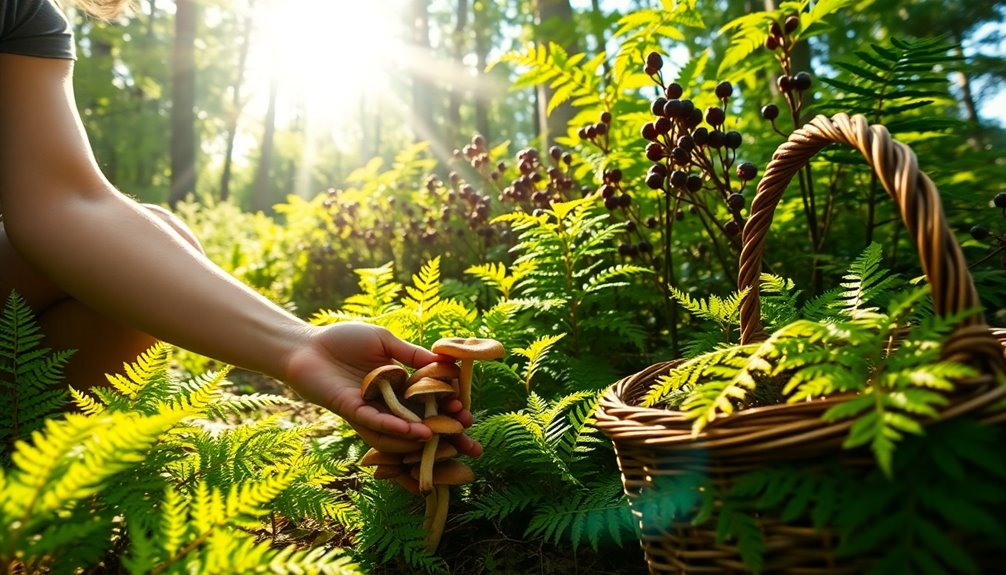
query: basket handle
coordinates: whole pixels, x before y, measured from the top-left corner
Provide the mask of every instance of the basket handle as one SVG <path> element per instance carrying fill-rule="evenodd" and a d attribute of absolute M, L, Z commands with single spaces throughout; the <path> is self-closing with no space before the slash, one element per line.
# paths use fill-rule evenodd
<path fill-rule="evenodd" d="M 774 211 L 790 181 L 816 153 L 831 143 L 848 145 L 862 153 L 889 195 L 897 204 L 903 221 L 916 245 L 923 270 L 931 287 L 935 311 L 942 316 L 968 309 L 980 309 L 980 301 L 960 247 L 946 223 L 938 192 L 931 180 L 919 170 L 914 152 L 906 145 L 892 138 L 883 125 L 869 125 L 864 116 L 839 113 L 830 118 L 819 115 L 795 132 L 776 150 L 757 188 L 743 232 L 742 248 L 739 261 L 738 287 L 751 289 L 740 305 L 741 342 L 746 343 L 765 338 L 760 316 L 760 279 L 766 235 L 773 219 Z M 958 325 L 944 354 L 972 363 L 978 357 L 989 359 L 997 364 L 1003 361 L 1003 350 L 986 325 L 981 312 L 970 316 Z"/>

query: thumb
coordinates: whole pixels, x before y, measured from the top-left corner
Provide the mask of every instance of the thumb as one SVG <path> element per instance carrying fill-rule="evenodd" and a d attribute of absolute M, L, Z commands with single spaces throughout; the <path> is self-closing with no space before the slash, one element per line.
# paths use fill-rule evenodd
<path fill-rule="evenodd" d="M 394 335 L 390 331 L 384 330 L 381 335 L 382 343 L 388 357 L 409 366 L 413 368 L 418 368 L 438 360 L 442 359 L 442 356 L 435 354 L 427 349 L 422 347 L 400 339 Z"/>

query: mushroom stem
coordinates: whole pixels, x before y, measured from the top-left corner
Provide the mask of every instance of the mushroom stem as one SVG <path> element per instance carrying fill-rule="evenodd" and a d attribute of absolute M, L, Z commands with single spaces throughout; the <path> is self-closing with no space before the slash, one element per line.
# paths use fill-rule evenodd
<path fill-rule="evenodd" d="M 429 493 L 433 488 L 433 469 L 435 460 L 435 456 L 439 442 L 440 434 L 433 434 L 430 440 L 428 440 L 424 446 L 422 456 L 420 463 L 419 484 L 419 488 L 422 493 Z"/>
<path fill-rule="evenodd" d="M 470 359 L 460 359 L 459 389 L 459 396 L 464 409 L 470 410 L 471 406 L 471 394 L 473 367 L 474 360 Z"/>
<path fill-rule="evenodd" d="M 422 529 L 427 532 L 427 536 L 429 536 L 436 510 L 438 491 L 434 490 L 427 495 L 425 499 L 426 504 L 425 509 L 424 520 L 422 525 Z"/>
<path fill-rule="evenodd" d="M 386 404 L 391 411 L 403 419 L 412 423 L 421 423 L 422 420 L 412 411 L 400 403 L 389 383 L 385 381 L 381 381 L 378 385 L 382 396 Z"/>
<path fill-rule="evenodd" d="M 446 521 L 449 502 L 449 485 L 437 485 L 435 489 L 436 501 L 435 511 L 431 521 L 427 537 L 427 545 L 426 549 L 431 552 L 436 550 L 441 539 Z"/>

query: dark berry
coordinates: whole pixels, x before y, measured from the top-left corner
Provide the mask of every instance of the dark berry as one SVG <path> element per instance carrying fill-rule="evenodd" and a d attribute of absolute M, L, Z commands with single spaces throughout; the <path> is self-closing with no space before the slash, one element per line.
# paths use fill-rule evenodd
<path fill-rule="evenodd" d="M 689 192 L 697 192 L 702 188 L 703 182 L 702 178 L 699 176 L 694 174 L 689 176 L 688 177 L 686 186 Z"/>
<path fill-rule="evenodd" d="M 646 66 L 652 69 L 659 70 L 663 67 L 663 61 L 662 57 L 659 53 L 655 52 L 650 52 L 646 58 Z"/>
<path fill-rule="evenodd" d="M 605 184 L 600 187 L 599 191 L 602 197 L 607 199 L 615 195 L 616 189 L 615 187 L 608 184 Z"/>
<path fill-rule="evenodd" d="M 687 164 L 690 160 L 690 153 L 686 150 L 680 147 L 675 146 L 671 151 L 671 157 L 674 163 L 679 165 L 683 165 Z"/>
<path fill-rule="evenodd" d="M 709 134 L 708 129 L 704 127 L 700 127 L 693 131 L 692 136 L 693 143 L 697 146 L 703 146 L 707 143 Z"/>
<path fill-rule="evenodd" d="M 610 124 L 612 117 L 611 113 L 608 111 L 603 111 L 600 116 L 600 122 L 606 124 Z"/>
<path fill-rule="evenodd" d="M 687 118 L 692 112 L 695 108 L 694 103 L 689 99 L 680 100 L 681 104 L 681 117 Z"/>
<path fill-rule="evenodd" d="M 567 166 L 571 164 L 572 160 L 572 156 L 571 153 L 567 152 L 563 154 L 562 159 L 563 163 L 567 165 Z"/>
<path fill-rule="evenodd" d="M 630 233 L 634 232 L 637 228 L 637 223 L 633 220 L 629 220 L 625 222 L 625 230 Z"/>
<path fill-rule="evenodd" d="M 761 114 L 763 118 L 770 121 L 776 119 L 779 115 L 779 108 L 774 104 L 766 104 L 761 110 Z"/>
<path fill-rule="evenodd" d="M 794 76 L 792 80 L 792 88 L 798 91 L 804 91 L 810 88 L 812 84 L 812 79 L 809 73 L 801 71 Z"/>
<path fill-rule="evenodd" d="M 623 256 L 627 256 L 631 255 L 631 251 L 635 246 L 627 243 L 623 243 L 618 246 L 618 250 L 619 254 Z"/>
<path fill-rule="evenodd" d="M 664 183 L 664 176 L 660 174 L 651 171 L 647 175 L 645 180 L 646 184 L 649 188 L 654 190 L 662 188 Z"/>
<path fill-rule="evenodd" d="M 724 134 L 719 130 L 714 130 L 709 132 L 707 140 L 707 145 L 713 149 L 717 149 L 723 146 L 724 142 Z"/>
<path fill-rule="evenodd" d="M 1006 192 L 1000 192 L 995 195 L 993 199 L 994 205 L 999 208 L 1006 208 Z"/>
<path fill-rule="evenodd" d="M 644 240 L 637 244 L 637 248 L 640 253 L 652 253 L 653 249 L 653 245 L 649 242 Z"/>
<path fill-rule="evenodd" d="M 672 187 L 680 189 L 687 187 L 688 177 L 688 173 L 680 170 L 676 170 L 671 173 L 670 180 Z"/>
<path fill-rule="evenodd" d="M 683 88 L 677 83 L 675 82 L 668 85 L 665 90 L 665 94 L 668 99 L 679 99 L 683 94 Z"/>
<path fill-rule="evenodd" d="M 646 123 L 641 130 L 641 136 L 645 139 L 651 141 L 657 139 L 658 133 L 654 123 Z"/>
<path fill-rule="evenodd" d="M 694 149 L 695 145 L 694 141 L 692 137 L 687 135 L 683 135 L 678 138 L 676 143 L 677 147 L 690 151 Z"/>
<path fill-rule="evenodd" d="M 617 197 L 618 201 L 620 207 L 625 208 L 630 207 L 632 199 L 630 195 L 624 193 Z"/>
<path fill-rule="evenodd" d="M 740 133 L 736 131 L 730 131 L 725 134 L 724 140 L 724 144 L 728 149 L 736 150 L 742 143 L 742 137 Z"/>
<path fill-rule="evenodd" d="M 622 179 L 623 174 L 621 170 L 617 168 L 612 168 L 607 172 L 607 176 L 610 181 L 614 183 L 619 183 Z"/>
<path fill-rule="evenodd" d="M 619 200 L 616 196 L 612 196 L 604 198 L 604 207 L 610 211 L 617 209 L 619 206 Z"/>
<path fill-rule="evenodd" d="M 780 91 L 785 93 L 791 91 L 792 87 L 792 78 L 788 75 L 780 75 L 777 80 L 777 86 Z"/>
<path fill-rule="evenodd" d="M 728 220 L 724 225 L 724 231 L 729 237 L 733 237 L 739 234 L 741 230 L 740 224 L 734 220 Z"/>
<path fill-rule="evenodd" d="M 644 224 L 646 227 L 652 229 L 657 227 L 659 223 L 658 219 L 654 216 L 650 216 L 645 220 Z"/>
<path fill-rule="evenodd" d="M 656 130 L 658 134 L 666 134 L 670 131 L 672 127 L 672 123 L 670 119 L 661 115 L 654 123 Z"/>
<path fill-rule="evenodd" d="M 733 193 L 728 196 L 727 200 L 727 204 L 730 209 L 734 211 L 737 211 L 743 208 L 745 203 L 745 199 L 743 195 L 739 193 Z"/>
<path fill-rule="evenodd" d="M 736 172 L 738 177 L 742 180 L 747 181 L 752 179 L 756 176 L 757 172 L 757 168 L 753 163 L 749 162 L 745 162 L 737 166 Z"/>
<path fill-rule="evenodd" d="M 677 99 L 671 99 L 666 101 L 663 111 L 663 115 L 669 118 L 677 118 L 681 111 L 682 107 L 681 101 Z"/>
<path fill-rule="evenodd" d="M 662 97 L 657 97 L 651 104 L 651 113 L 656 116 L 660 116 L 664 115 L 664 107 L 666 103 L 666 99 Z"/>
<path fill-rule="evenodd" d="M 770 34 L 773 36 L 782 36 L 782 28 L 778 22 L 773 21 L 770 26 Z"/>
<path fill-rule="evenodd" d="M 721 100 L 727 99 L 731 96 L 733 92 L 733 88 L 730 82 L 724 81 L 718 84 L 715 89 L 715 95 Z"/>
<path fill-rule="evenodd" d="M 687 124 L 689 128 L 694 128 L 701 124 L 703 119 L 703 115 L 700 109 L 693 109 L 689 118 Z"/>
<path fill-rule="evenodd" d="M 765 40 L 763 45 L 767 50 L 772 51 L 776 50 L 779 46 L 778 39 L 774 36 L 768 36 Z"/>
<path fill-rule="evenodd" d="M 789 34 L 797 30 L 800 24 L 800 20 L 799 16 L 791 15 L 785 20 L 784 27 L 785 33 Z"/>
<path fill-rule="evenodd" d="M 664 149 L 662 145 L 653 141 L 652 143 L 648 144 L 646 148 L 646 156 L 649 160 L 653 162 L 657 162 L 661 160 L 664 156 Z"/>
<path fill-rule="evenodd" d="M 677 221 L 680 221 L 684 219 L 685 215 L 685 214 L 684 210 L 679 209 L 677 209 L 674 216 Z"/>
<path fill-rule="evenodd" d="M 653 76 L 657 74 L 660 70 L 651 66 L 647 65 L 648 66 L 644 66 L 644 73 L 649 76 Z"/>
<path fill-rule="evenodd" d="M 976 225 L 971 228 L 970 233 L 973 238 L 977 240 L 983 240 L 989 237 L 990 233 L 988 229 L 981 225 Z"/>
<path fill-rule="evenodd" d="M 707 109 L 705 117 L 707 123 L 713 127 L 717 127 L 723 124 L 725 120 L 725 113 L 720 107 L 711 107 Z"/>
<path fill-rule="evenodd" d="M 658 174 L 662 177 L 666 177 L 668 170 L 666 165 L 662 163 L 655 163 L 650 167 L 649 172 Z"/>
<path fill-rule="evenodd" d="M 553 145 L 549 149 L 549 154 L 556 162 L 560 159 L 562 151 L 558 146 Z"/>

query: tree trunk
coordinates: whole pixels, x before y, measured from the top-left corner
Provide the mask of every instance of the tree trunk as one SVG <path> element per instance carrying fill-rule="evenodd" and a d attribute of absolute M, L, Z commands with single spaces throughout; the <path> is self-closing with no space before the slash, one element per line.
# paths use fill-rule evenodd
<path fill-rule="evenodd" d="M 175 39 L 172 63 L 172 99 L 170 141 L 171 139 L 171 168 L 169 204 L 173 206 L 195 190 L 197 142 L 195 128 L 195 42 L 198 17 L 198 8 L 195 0 L 176 0 L 175 29 Z"/>
<path fill-rule="evenodd" d="M 961 93 L 961 99 L 965 109 L 967 119 L 971 127 L 971 133 L 970 144 L 976 149 L 981 149 L 983 146 L 983 136 L 981 123 L 971 85 L 970 78 L 965 69 L 966 64 L 965 55 L 962 47 L 963 37 L 963 33 L 959 31 L 954 31 L 954 40 L 956 47 L 954 51 L 955 55 L 961 58 L 961 66 L 956 73 L 960 85 Z"/>
<path fill-rule="evenodd" d="M 468 18 L 468 0 L 457 0 L 455 25 L 452 35 L 453 63 L 457 68 L 453 76 L 460 79 L 449 86 L 445 142 L 446 146 L 458 146 L 461 142 L 461 115 L 462 93 L 464 86 L 464 77 L 462 72 L 465 68 L 463 61 L 465 53 L 464 33 Z"/>
<path fill-rule="evenodd" d="M 414 53 L 418 55 L 411 70 L 413 110 L 412 115 L 412 123 L 414 130 L 414 137 L 416 141 L 425 140 L 431 142 L 436 147 L 437 139 L 432 131 L 434 112 L 433 108 L 432 87 L 426 71 L 431 50 L 429 35 L 429 21 L 428 0 L 411 0 L 411 47 Z"/>
<path fill-rule="evenodd" d="M 476 131 L 485 137 L 487 141 L 491 141 L 489 114 L 490 96 L 489 82 L 486 82 L 484 71 L 487 65 L 490 47 L 490 33 L 487 10 L 484 2 L 476 2 L 473 7 L 473 20 L 476 63 L 477 67 L 474 94 L 474 105 L 475 127 Z"/>
<path fill-rule="evenodd" d="M 576 31 L 573 26 L 573 13 L 569 0 L 535 0 L 536 14 L 535 40 L 541 46 L 550 41 L 558 43 L 570 54 L 580 52 L 576 38 Z M 543 84 L 537 87 L 538 125 L 543 129 L 540 134 L 543 147 L 547 147 L 555 143 L 556 138 L 565 134 L 574 113 L 573 107 L 567 102 L 555 108 L 551 114 L 547 114 L 547 107 L 554 91 L 549 85 Z"/>
<path fill-rule="evenodd" d="M 256 174 L 254 191 L 253 208 L 261 211 L 270 212 L 272 204 L 272 187 L 270 178 L 275 130 L 275 123 L 277 96 L 279 83 L 274 69 L 270 82 L 268 102 L 261 145 L 261 150 Z"/>
<path fill-rule="evenodd" d="M 230 194 L 230 186 L 232 173 L 233 153 L 239 120 L 244 104 L 241 95 L 250 43 L 250 36 L 252 28 L 252 17 L 254 5 L 254 0 L 250 0 L 243 22 L 241 41 L 239 47 L 239 58 L 236 71 L 237 75 L 233 87 L 231 107 L 228 114 L 226 127 L 227 139 L 223 168 L 220 181 L 220 201 L 228 201 Z"/>

